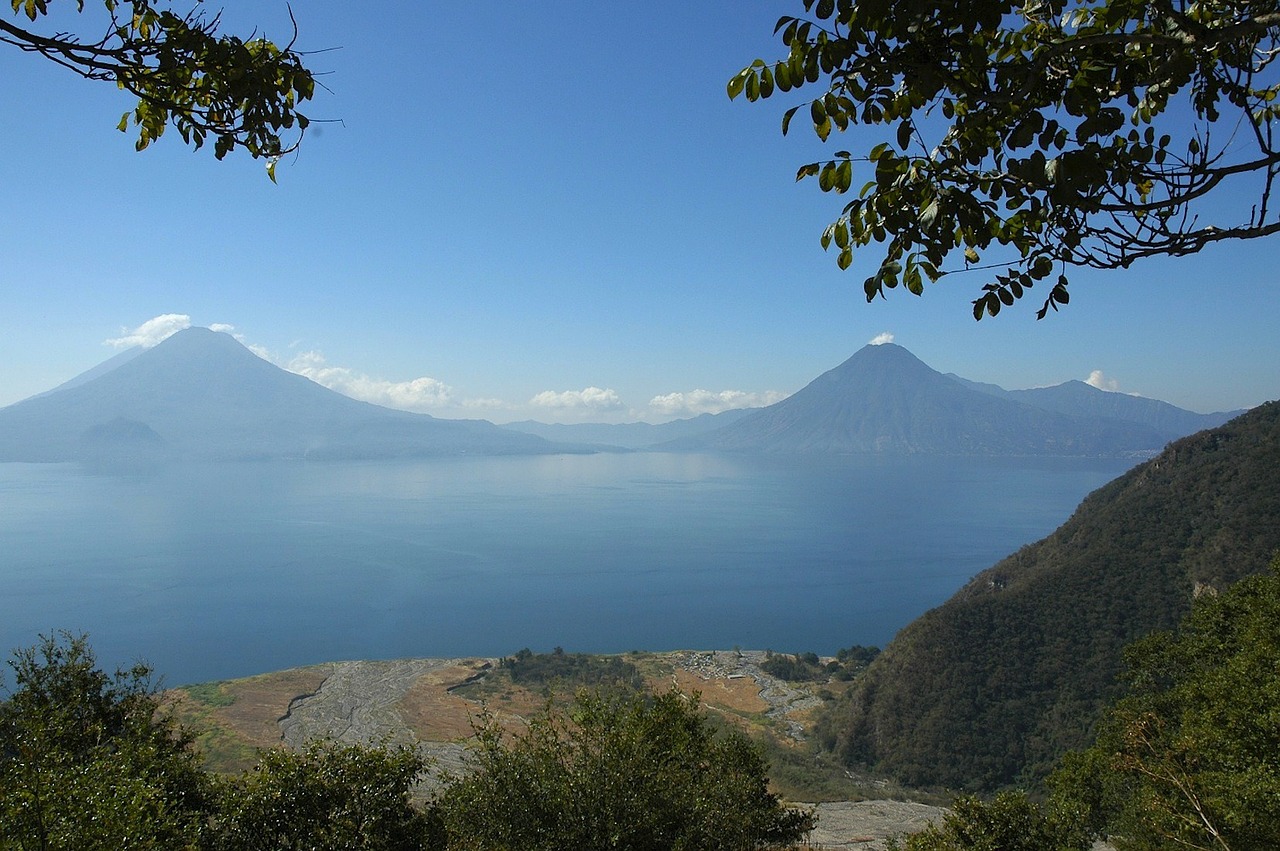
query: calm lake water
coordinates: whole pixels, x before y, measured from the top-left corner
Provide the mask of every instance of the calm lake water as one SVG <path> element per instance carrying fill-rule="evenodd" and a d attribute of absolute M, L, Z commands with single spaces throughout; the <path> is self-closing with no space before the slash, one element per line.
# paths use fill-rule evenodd
<path fill-rule="evenodd" d="M 239 676 L 327 660 L 416 656 L 504 655 L 520 649 L 604 652 L 742 647 L 826 653 L 854 644 L 883 644 L 911 619 L 944 600 L 975 573 L 1062 524 L 1084 495 L 1133 465 L 1116 460 L 899 458 L 797 459 L 691 454 L 639 454 L 445 459 L 407 462 L 172 466 L 144 476 L 92 475 L 70 465 L 0 464 L 0 652 L 31 644 L 55 628 L 88 632 L 101 662 L 112 666 L 146 658 L 172 684 Z"/>

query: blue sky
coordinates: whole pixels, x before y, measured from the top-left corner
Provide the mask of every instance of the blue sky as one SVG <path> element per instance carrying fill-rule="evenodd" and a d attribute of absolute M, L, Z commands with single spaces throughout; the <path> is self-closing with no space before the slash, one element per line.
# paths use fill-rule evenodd
<path fill-rule="evenodd" d="M 938 370 L 1015 388 L 1086 378 L 1204 412 L 1250 406 L 1280 396 L 1280 292 L 1275 284 L 1277 240 L 1219 246 L 1192 258 L 1151 262 L 1120 273 L 1074 272 L 1070 308 L 1037 323 L 1034 300 L 993 320 L 973 323 L 968 304 L 984 281 L 975 275 L 950 276 L 919 299 L 902 292 L 866 305 L 860 283 L 880 257 L 870 248 L 842 273 L 817 239 L 841 204 L 793 178 L 797 165 L 822 157 L 824 146 L 805 132 L 778 133 L 785 99 L 755 105 L 727 100 L 724 83 L 745 63 L 781 52 L 771 33 L 777 15 L 801 9 L 798 0 L 702 3 L 322 3 L 294 2 L 302 49 L 320 51 L 310 61 L 327 86 L 308 111 L 317 123 L 298 154 L 282 162 L 273 186 L 258 161 L 190 152 L 174 134 L 140 155 L 115 125 L 130 103 L 110 86 L 85 82 L 41 59 L 0 48 L 0 406 L 44 390 L 112 356 L 110 341 L 185 324 L 226 325 L 259 352 L 349 393 L 442 416 L 555 421 L 652 421 L 780 398 L 886 332 Z M 288 39 L 284 2 L 226 2 L 226 29 Z M 853 132 L 824 149 L 866 147 Z"/>

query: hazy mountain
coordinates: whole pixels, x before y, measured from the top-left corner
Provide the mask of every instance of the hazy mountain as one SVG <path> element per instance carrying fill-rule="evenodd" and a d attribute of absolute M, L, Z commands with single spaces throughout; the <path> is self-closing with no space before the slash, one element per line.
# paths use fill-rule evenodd
<path fill-rule="evenodd" d="M 49 390 L 30 398 L 35 398 L 75 387 L 93 380 L 128 362 L 146 350 L 142 347 L 136 346 L 124 350 L 98 365 Z"/>
<path fill-rule="evenodd" d="M 865 346 L 839 366 L 827 372 L 790 397 L 713 432 L 664 444 L 671 448 L 797 452 L 854 453 L 868 452 L 1001 455 L 1108 455 L 1160 449 L 1168 438 L 1149 426 L 1099 417 L 1070 416 L 972 389 L 930 368 L 900 345 Z"/>
<path fill-rule="evenodd" d="M 960 376 L 954 373 L 945 373 L 946 377 L 956 381 L 969 388 L 997 396 L 1008 397 L 1011 392 L 996 384 L 974 381 Z"/>
<path fill-rule="evenodd" d="M 0 461 L 68 461 L 124 456 L 236 459 L 257 458 L 368 458 L 457 454 L 522 454 L 566 451 L 536 436 L 511 432 L 484 421 L 445 420 L 384 408 L 350 399 L 260 359 L 228 335 L 192 327 L 105 370 L 112 361 L 49 392 L 0 409 Z"/>
<path fill-rule="evenodd" d="M 1224 588 L 1246 575 L 1265 569 L 1280 543 L 1280 401 L 1257 407 L 1223 426 L 1179 440 L 1159 455 L 1090 495 L 1060 529 L 979 574 L 947 602 L 906 626 L 867 670 L 865 677 L 823 720 L 821 737 L 851 764 L 867 765 L 910 784 L 990 789 L 1018 780 L 1033 781 L 1042 776 L 1063 751 L 1084 745 L 1102 706 L 1116 694 L 1124 645 L 1154 630 L 1173 628 L 1189 609 L 1194 593 Z"/>
<path fill-rule="evenodd" d="M 646 448 L 671 440 L 703 434 L 738 420 L 758 409 L 750 408 L 727 411 L 716 414 L 706 414 L 656 425 L 642 422 L 619 424 L 550 424 L 533 421 L 524 421 L 507 424 L 503 427 L 555 441 L 632 449 Z"/>
<path fill-rule="evenodd" d="M 1148 426 L 1171 440 L 1205 429 L 1219 426 L 1241 414 L 1243 410 L 1202 414 L 1183 409 L 1162 401 L 1099 389 L 1077 379 L 1053 386 L 1020 390 L 1006 390 L 996 385 L 970 381 L 953 374 L 947 375 L 970 388 L 1044 409 L 1077 416 L 1109 418 Z"/>

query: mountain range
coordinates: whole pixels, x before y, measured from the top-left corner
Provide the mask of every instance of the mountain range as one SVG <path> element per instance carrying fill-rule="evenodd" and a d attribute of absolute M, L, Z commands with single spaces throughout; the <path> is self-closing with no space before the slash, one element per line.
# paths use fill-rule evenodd
<path fill-rule="evenodd" d="M 780 453 L 906 453 L 968 455 L 1121 455 L 1156 452 L 1170 440 L 1226 421 L 1236 413 L 1196 414 L 1161 402 L 1102 391 L 1079 382 L 1034 390 L 1010 391 L 938 373 L 897 344 L 867 346 L 787 399 L 766 408 L 726 412 L 656 425 L 646 423 L 561 425 L 526 422 L 500 426 L 481 420 L 452 420 L 388 409 L 349 398 L 266 362 L 226 334 L 190 327 L 150 349 L 127 351 L 49 391 L 0 409 L 0 461 L 77 461 L 173 458 L 232 459 L 303 458 L 314 460 L 469 454 L 536 454 L 626 449 L 746 451 Z"/>
<path fill-rule="evenodd" d="M 1159 450 L 1171 440 L 1224 423 L 1240 412 L 1197 414 L 1160 402 L 1103 391 L 1078 381 L 1038 390 L 1010 391 L 938 373 L 899 345 L 867 345 L 843 363 L 825 373 L 788 398 L 716 430 L 663 443 L 663 448 L 780 452 L 860 453 L 875 452 L 974 455 L 1121 455 Z"/>

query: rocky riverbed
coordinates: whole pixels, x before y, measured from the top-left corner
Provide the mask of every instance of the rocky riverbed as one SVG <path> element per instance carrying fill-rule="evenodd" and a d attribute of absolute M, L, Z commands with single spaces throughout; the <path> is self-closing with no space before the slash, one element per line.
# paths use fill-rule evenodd
<path fill-rule="evenodd" d="M 253 749 L 281 745 L 296 749 L 317 738 L 359 744 L 380 743 L 416 747 L 434 765 L 420 792 L 427 797 L 443 773 L 465 771 L 466 742 L 482 706 L 499 723 L 515 726 L 545 705 L 545 697 L 506 686 L 484 693 L 483 704 L 464 693 L 492 676 L 499 659 L 456 658 L 341 662 L 199 687 L 181 700 L 189 716 L 217 729 L 218 736 L 209 738 L 230 753 L 251 753 Z M 807 715 L 822 702 L 810 687 L 780 681 L 760 668 L 767 654 L 755 651 L 685 651 L 638 656 L 655 687 L 668 677 L 678 688 L 701 693 L 705 707 L 738 721 L 754 718 L 796 742 L 804 741 Z M 852 848 L 880 851 L 888 838 L 918 830 L 944 813 L 939 807 L 902 800 L 817 803 L 818 826 L 809 841 L 815 848 Z M 242 762 L 223 757 L 226 770 L 239 768 Z"/>

